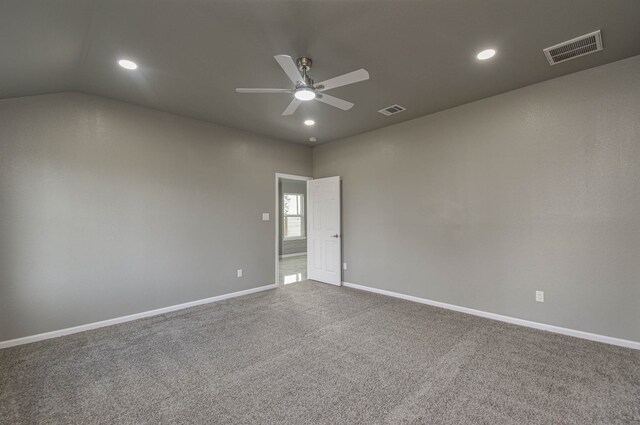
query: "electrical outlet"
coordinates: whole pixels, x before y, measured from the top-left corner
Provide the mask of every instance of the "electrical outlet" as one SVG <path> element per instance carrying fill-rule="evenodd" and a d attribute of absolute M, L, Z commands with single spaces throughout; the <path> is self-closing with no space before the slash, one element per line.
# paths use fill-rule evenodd
<path fill-rule="evenodd" d="M 537 302 L 544 302 L 544 292 L 542 291 L 536 291 L 536 298 L 535 298 Z"/>
<path fill-rule="evenodd" d="M 238 269 L 237 272 L 237 277 L 240 278 L 243 276 L 243 271 L 242 269 Z"/>
<path fill-rule="evenodd" d="M 343 264 L 343 270 L 347 270 L 347 264 L 345 261 Z"/>
<path fill-rule="evenodd" d="M 268 213 L 262 213 L 262 220 L 265 221 L 269 221 L 270 217 L 270 214 Z"/>

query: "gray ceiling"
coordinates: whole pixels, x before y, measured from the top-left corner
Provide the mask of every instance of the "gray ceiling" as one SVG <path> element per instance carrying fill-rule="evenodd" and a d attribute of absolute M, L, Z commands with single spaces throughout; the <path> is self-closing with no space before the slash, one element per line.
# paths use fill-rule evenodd
<path fill-rule="evenodd" d="M 321 143 L 364 132 L 573 72 L 640 54 L 640 0 L 443 0 L 399 1 L 136 0 L 1 0 L 0 5 L 0 98 L 73 90 L 104 96 L 304 144 L 313 135 Z M 305 55 L 315 60 L 310 76 L 319 81 L 363 67 L 370 72 L 371 80 L 333 90 L 329 94 L 357 103 L 352 110 L 344 112 L 317 102 L 305 102 L 293 116 L 280 116 L 291 99 L 290 95 L 236 95 L 235 87 L 289 87 L 289 81 L 272 56 L 276 54 Z M 602 28 L 605 51 L 551 67 L 541 51 L 544 47 Z M 395 103 L 403 105 L 407 111 L 389 118 L 375 111 Z M 499 53 L 493 60 L 478 62 L 474 53 L 487 47 L 495 47 Z M 130 73 L 115 65 L 120 57 L 133 58 L 141 67 Z M 312 129 L 303 125 L 304 118 L 313 118 L 318 123 Z"/>

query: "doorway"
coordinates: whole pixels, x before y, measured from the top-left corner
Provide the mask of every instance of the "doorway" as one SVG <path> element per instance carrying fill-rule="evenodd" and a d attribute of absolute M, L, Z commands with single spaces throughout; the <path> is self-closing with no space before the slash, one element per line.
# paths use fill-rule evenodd
<path fill-rule="evenodd" d="M 276 284 L 281 285 L 286 285 L 306 280 L 308 276 L 307 271 L 307 181 L 312 179 L 308 177 L 277 173 L 276 179 Z"/>

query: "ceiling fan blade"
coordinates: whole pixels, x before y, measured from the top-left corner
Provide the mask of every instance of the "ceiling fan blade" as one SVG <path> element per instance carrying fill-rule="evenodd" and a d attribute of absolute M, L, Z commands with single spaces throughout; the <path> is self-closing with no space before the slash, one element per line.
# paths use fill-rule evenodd
<path fill-rule="evenodd" d="M 364 69 L 361 69 L 339 76 L 330 79 L 316 84 L 324 87 L 319 91 L 324 91 L 343 86 L 355 83 L 369 79 L 369 73 Z"/>
<path fill-rule="evenodd" d="M 303 101 L 301 101 L 297 99 L 295 97 L 283 112 L 282 115 L 285 116 L 291 115 L 295 112 L 302 102 Z"/>
<path fill-rule="evenodd" d="M 355 105 L 352 103 L 344 100 L 325 94 L 320 94 L 315 98 L 319 101 L 338 108 L 346 111 L 350 109 Z"/>
<path fill-rule="evenodd" d="M 282 68 L 292 82 L 296 84 L 303 82 L 304 80 L 294 60 L 290 56 L 286 55 L 275 55 L 274 58 Z"/>
<path fill-rule="evenodd" d="M 291 93 L 292 91 L 291 89 L 287 89 L 265 88 L 236 88 L 236 92 L 239 93 Z"/>

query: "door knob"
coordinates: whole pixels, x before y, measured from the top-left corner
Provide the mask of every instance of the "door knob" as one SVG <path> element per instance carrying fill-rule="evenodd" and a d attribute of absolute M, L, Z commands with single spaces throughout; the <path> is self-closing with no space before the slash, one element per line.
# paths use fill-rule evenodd
<path fill-rule="evenodd" d="M 338 234 L 334 234 L 336 235 L 332 235 L 330 236 L 334 238 L 338 238 L 341 236 Z"/>

